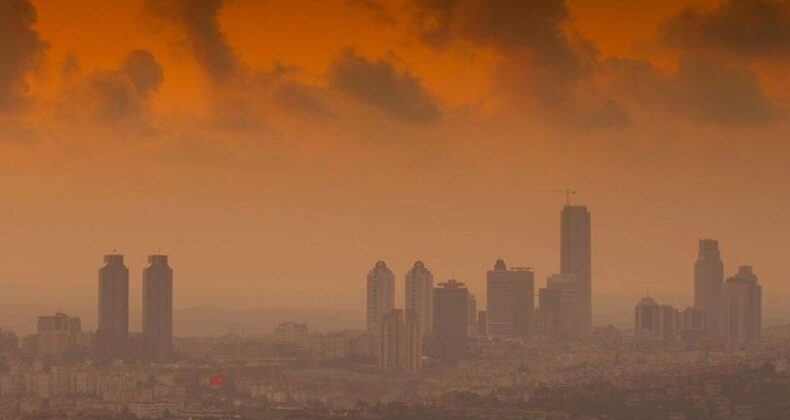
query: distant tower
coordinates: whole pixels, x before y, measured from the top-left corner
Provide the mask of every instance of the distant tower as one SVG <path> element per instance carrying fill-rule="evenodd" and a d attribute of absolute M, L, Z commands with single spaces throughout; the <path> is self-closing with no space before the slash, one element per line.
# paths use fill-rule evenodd
<path fill-rule="evenodd" d="M 637 341 L 641 342 L 650 341 L 659 341 L 661 336 L 661 328 L 660 324 L 661 314 L 661 307 L 653 298 L 648 296 L 641 299 L 635 308 L 635 334 Z"/>
<path fill-rule="evenodd" d="M 422 261 L 417 261 L 407 273 L 405 277 L 405 310 L 411 311 L 419 317 L 421 326 L 422 335 L 429 335 L 432 333 L 433 311 L 433 274 L 427 269 Z"/>
<path fill-rule="evenodd" d="M 580 314 L 578 302 L 578 284 L 573 276 L 565 274 L 554 274 L 547 279 L 547 287 L 539 290 L 539 308 L 537 312 L 539 314 L 538 331 L 541 336 L 556 340 L 574 340 L 579 338 L 580 332 L 580 324 L 579 320 Z"/>
<path fill-rule="evenodd" d="M 561 212 L 560 243 L 560 270 L 562 274 L 572 275 L 578 283 L 578 299 L 580 322 L 580 331 L 584 336 L 591 331 L 592 325 L 591 272 L 591 216 L 586 207 L 567 204 Z"/>
<path fill-rule="evenodd" d="M 441 283 L 434 291 L 434 319 L 433 334 L 436 352 L 439 359 L 448 360 L 455 360 L 465 355 L 467 351 L 469 300 L 468 291 L 464 284 L 452 279 L 445 283 Z"/>
<path fill-rule="evenodd" d="M 493 336 L 528 336 L 532 334 L 534 314 L 534 273 L 528 268 L 513 268 L 508 270 L 504 260 L 500 259 L 496 262 L 493 270 L 487 272 L 486 290 L 487 308 L 487 334 Z"/>
<path fill-rule="evenodd" d="M 148 355 L 155 360 L 165 360 L 172 354 L 173 321 L 173 271 L 168 264 L 168 257 L 164 255 L 150 255 L 148 259 L 148 265 L 143 271 L 143 335 Z"/>
<path fill-rule="evenodd" d="M 760 337 L 762 318 L 762 288 L 758 283 L 757 276 L 753 274 L 752 266 L 740 266 L 737 274 L 727 279 L 723 291 L 723 334 L 728 346 L 735 346 L 756 343 Z"/>
<path fill-rule="evenodd" d="M 723 309 L 721 303 L 721 296 L 724 277 L 723 263 L 720 256 L 719 243 L 712 239 L 704 239 L 699 241 L 698 257 L 695 266 L 695 307 L 703 312 L 705 321 L 704 332 L 709 335 L 718 335 L 722 333 L 721 325 L 723 314 Z"/>
<path fill-rule="evenodd" d="M 422 364 L 422 335 L 420 331 L 420 323 L 418 315 L 410 311 L 405 311 L 401 309 L 395 309 L 382 316 L 380 324 L 381 328 L 378 341 L 379 346 L 378 353 L 378 361 L 379 369 L 385 371 L 398 371 L 418 374 L 421 370 Z"/>
<path fill-rule="evenodd" d="M 394 275 L 384 261 L 378 261 L 372 270 L 367 274 L 367 329 L 368 333 L 375 336 L 379 335 L 381 329 L 380 324 L 383 316 L 388 315 L 394 308 L 395 294 Z"/>
<path fill-rule="evenodd" d="M 97 344 L 97 351 L 103 358 L 117 358 L 123 356 L 126 350 L 129 328 L 129 270 L 124 264 L 123 255 L 111 254 L 104 257 L 104 266 L 99 269 L 99 290 Z"/>

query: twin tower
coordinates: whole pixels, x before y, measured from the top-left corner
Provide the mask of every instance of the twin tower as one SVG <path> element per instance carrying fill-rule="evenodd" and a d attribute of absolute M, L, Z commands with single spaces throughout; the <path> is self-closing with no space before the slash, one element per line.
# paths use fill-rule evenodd
<path fill-rule="evenodd" d="M 162 361 L 167 360 L 172 354 L 173 308 L 173 271 L 168 264 L 168 257 L 164 255 L 152 255 L 148 257 L 148 264 L 143 270 L 143 297 L 142 301 L 143 317 L 142 336 L 140 340 L 131 339 L 129 333 L 129 269 L 125 266 L 123 254 L 113 254 L 104 256 L 104 265 L 99 270 L 98 311 L 98 328 L 96 334 L 96 348 L 97 356 L 102 359 L 137 358 Z"/>

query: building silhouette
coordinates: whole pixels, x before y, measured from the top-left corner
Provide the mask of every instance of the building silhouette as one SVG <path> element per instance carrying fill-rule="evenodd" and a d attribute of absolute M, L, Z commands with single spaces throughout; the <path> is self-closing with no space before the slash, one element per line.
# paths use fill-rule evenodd
<path fill-rule="evenodd" d="M 418 314 L 400 309 L 395 309 L 382 316 L 380 323 L 381 330 L 378 336 L 379 347 L 378 352 L 378 366 L 381 371 L 404 372 L 415 374 L 419 373 L 422 367 L 422 341 L 421 324 Z"/>
<path fill-rule="evenodd" d="M 443 360 L 456 360 L 466 355 L 468 334 L 469 293 L 464 284 L 452 279 L 444 283 L 439 284 L 434 290 L 434 315 L 433 340 L 436 357 Z"/>
<path fill-rule="evenodd" d="M 571 275 L 578 284 L 578 300 L 580 332 L 583 336 L 591 333 L 592 323 L 591 265 L 591 215 L 586 207 L 567 204 L 563 209 L 561 213 L 560 240 L 560 274 Z"/>
<path fill-rule="evenodd" d="M 724 278 L 723 263 L 721 259 L 718 241 L 711 239 L 704 239 L 699 241 L 698 257 L 695 263 L 694 280 L 694 306 L 703 312 L 705 318 L 704 331 L 706 335 L 721 335 L 722 331 L 721 327 L 723 312 L 721 297 Z"/>
<path fill-rule="evenodd" d="M 422 261 L 417 261 L 409 271 L 405 274 L 405 310 L 410 311 L 419 316 L 421 327 L 421 331 L 423 335 L 429 335 L 432 333 L 433 313 L 433 274 L 427 269 Z"/>
<path fill-rule="evenodd" d="M 164 255 L 150 255 L 148 259 L 148 265 L 143 271 L 143 297 L 142 301 L 143 317 L 143 337 L 145 344 L 146 355 L 153 360 L 165 360 L 171 356 L 172 352 L 173 326 L 173 270 L 168 264 L 168 257 Z"/>
<path fill-rule="evenodd" d="M 508 270 L 504 260 L 500 259 L 496 262 L 493 270 L 487 272 L 486 290 L 487 308 L 487 334 L 493 336 L 528 336 L 532 334 L 534 313 L 534 273 L 528 268 L 513 268 Z"/>
<path fill-rule="evenodd" d="M 384 261 L 378 261 L 370 271 L 367 276 L 367 330 L 370 335 L 377 336 L 381 331 L 381 320 L 383 316 L 387 315 L 394 309 L 395 297 L 395 284 L 394 275 Z"/>
<path fill-rule="evenodd" d="M 728 346 L 735 346 L 756 343 L 760 338 L 762 319 L 762 289 L 751 266 L 741 266 L 736 275 L 727 279 L 723 289 L 723 300 L 724 338 Z"/>
<path fill-rule="evenodd" d="M 573 276 L 564 274 L 554 274 L 547 279 L 547 286 L 539 291 L 539 305 L 536 323 L 539 335 L 553 340 L 574 340 L 579 338 L 580 334 L 579 285 Z"/>
<path fill-rule="evenodd" d="M 670 305 L 661 305 L 653 298 L 648 296 L 641 299 L 635 308 L 635 335 L 637 342 L 659 342 L 668 343 L 674 341 L 678 336 L 680 328 L 681 322 L 679 311 Z"/>
<path fill-rule="evenodd" d="M 124 264 L 124 257 L 118 253 L 104 256 L 104 266 L 99 269 L 99 279 L 98 326 L 96 336 L 96 349 L 100 358 L 119 358 L 125 356 L 129 332 L 129 270 Z"/>

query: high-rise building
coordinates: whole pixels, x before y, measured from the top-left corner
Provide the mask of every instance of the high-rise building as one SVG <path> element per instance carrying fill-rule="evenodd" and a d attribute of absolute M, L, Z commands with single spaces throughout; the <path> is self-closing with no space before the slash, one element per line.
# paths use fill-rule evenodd
<path fill-rule="evenodd" d="M 97 350 L 100 356 L 106 358 L 117 358 L 125 354 L 129 331 L 129 270 L 124 264 L 123 255 L 111 254 L 104 257 L 104 266 L 99 269 L 99 298 L 98 307 Z"/>
<path fill-rule="evenodd" d="M 661 342 L 668 343 L 674 341 L 678 336 L 680 323 L 680 319 L 678 310 L 670 305 L 661 305 L 653 298 L 648 296 L 641 299 L 635 309 L 635 335 L 638 342 Z"/>
<path fill-rule="evenodd" d="M 580 333 L 585 336 L 591 332 L 592 324 L 591 263 L 591 214 L 585 206 L 578 206 L 567 204 L 561 213 L 560 242 L 560 273 L 573 276 L 578 285 L 578 300 L 580 328 Z"/>
<path fill-rule="evenodd" d="M 578 284 L 572 275 L 556 274 L 547 278 L 547 287 L 539 290 L 539 307 L 537 311 L 538 317 L 537 327 L 539 335 L 553 340 L 573 340 L 579 338 L 580 332 L 580 317 L 578 299 Z"/>
<path fill-rule="evenodd" d="M 370 335 L 377 336 L 381 331 L 381 321 L 382 317 L 388 314 L 394 309 L 395 297 L 395 276 L 384 261 L 378 261 L 370 271 L 367 276 L 367 330 Z"/>
<path fill-rule="evenodd" d="M 488 334 L 487 330 L 488 324 L 487 310 L 479 310 L 477 318 L 477 335 L 482 336 L 487 336 Z"/>
<path fill-rule="evenodd" d="M 173 270 L 168 264 L 168 257 L 164 255 L 150 255 L 148 259 L 148 265 L 143 271 L 143 334 L 147 355 L 156 360 L 163 360 L 168 358 L 172 353 L 173 323 Z"/>
<path fill-rule="evenodd" d="M 648 341 L 660 341 L 661 333 L 661 308 L 654 298 L 648 296 L 641 299 L 635 309 L 635 336 L 637 340 L 641 342 Z"/>
<path fill-rule="evenodd" d="M 694 297 L 695 307 L 703 312 L 705 319 L 704 332 L 709 335 L 720 335 L 722 331 L 721 327 L 723 312 L 721 297 L 724 275 L 723 263 L 721 259 L 718 241 L 711 239 L 704 239 L 699 241 L 698 257 L 695 263 L 694 288 Z"/>
<path fill-rule="evenodd" d="M 67 315 L 67 314 L 59 312 L 51 316 L 39 316 L 37 323 L 37 333 L 52 332 L 59 332 L 76 333 L 81 332 L 81 321 L 79 317 L 72 317 Z"/>
<path fill-rule="evenodd" d="M 504 261 L 500 259 L 496 262 L 493 270 L 487 272 L 486 292 L 487 306 L 488 335 L 495 336 L 529 336 L 532 332 L 534 312 L 534 273 L 528 268 L 512 268 L 508 270 Z"/>
<path fill-rule="evenodd" d="M 434 342 L 437 358 L 445 360 L 455 360 L 464 356 L 467 351 L 468 327 L 468 308 L 469 296 L 468 291 L 464 284 L 452 279 L 447 282 L 439 284 L 434 290 L 434 323 L 433 332 Z"/>
<path fill-rule="evenodd" d="M 37 334 L 25 337 L 25 351 L 39 355 L 58 356 L 67 353 L 86 353 L 91 349 L 93 336 L 90 332 L 82 332 L 81 327 L 81 321 L 79 317 L 73 317 L 60 312 L 50 316 L 39 316 L 37 324 Z"/>
<path fill-rule="evenodd" d="M 691 343 L 695 342 L 704 336 L 705 317 L 704 313 L 701 309 L 694 307 L 688 307 L 680 313 L 680 335 L 686 343 Z"/>
<path fill-rule="evenodd" d="M 286 346 L 288 350 L 299 352 L 303 352 L 308 350 L 310 345 L 310 338 L 307 324 L 302 323 L 288 322 L 282 322 L 275 327 L 274 332 L 274 340 L 278 345 Z"/>
<path fill-rule="evenodd" d="M 378 359 L 379 369 L 385 371 L 397 371 L 415 374 L 420 372 L 422 364 L 422 335 L 420 329 L 421 325 L 418 314 L 400 309 L 395 309 L 382 316 L 380 323 L 381 330 L 378 336 L 379 347 L 378 352 Z"/>
<path fill-rule="evenodd" d="M 475 295 L 471 293 L 468 293 L 468 302 L 467 306 L 468 314 L 467 312 L 468 332 L 469 336 L 476 335 L 477 331 L 477 301 Z"/>
<path fill-rule="evenodd" d="M 422 261 L 417 261 L 405 276 L 405 311 L 411 311 L 419 317 L 421 324 L 421 330 L 423 335 L 429 335 L 432 333 L 433 311 L 433 274 L 427 269 Z"/>
<path fill-rule="evenodd" d="M 736 275 L 727 279 L 723 289 L 723 300 L 724 338 L 728 346 L 756 343 L 760 337 L 762 318 L 762 289 L 751 266 L 741 266 Z"/>

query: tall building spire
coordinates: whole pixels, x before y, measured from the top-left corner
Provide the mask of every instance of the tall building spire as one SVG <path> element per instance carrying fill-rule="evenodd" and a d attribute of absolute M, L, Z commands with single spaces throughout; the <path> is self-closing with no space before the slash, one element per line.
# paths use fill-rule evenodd
<path fill-rule="evenodd" d="M 703 239 L 699 241 L 698 257 L 695 263 L 694 272 L 694 297 L 695 307 L 703 312 L 705 318 L 704 333 L 711 335 L 720 335 L 722 331 L 721 327 L 723 312 L 721 298 L 724 276 L 724 269 L 720 253 L 718 241 L 711 239 Z"/>
<path fill-rule="evenodd" d="M 566 205 L 561 212 L 560 241 L 560 268 L 561 274 L 571 275 L 578 284 L 578 305 L 579 311 L 580 333 L 585 334 L 591 332 L 592 324 L 591 279 L 591 214 L 585 206 L 571 205 Z"/>

